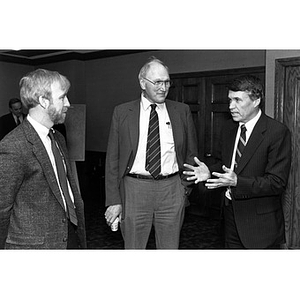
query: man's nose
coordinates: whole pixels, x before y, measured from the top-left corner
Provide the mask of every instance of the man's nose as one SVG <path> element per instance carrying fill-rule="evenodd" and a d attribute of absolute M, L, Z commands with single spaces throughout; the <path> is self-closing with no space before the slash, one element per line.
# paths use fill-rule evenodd
<path fill-rule="evenodd" d="M 163 81 L 160 87 L 160 90 L 165 91 L 167 90 L 166 83 L 164 82 Z"/>
<path fill-rule="evenodd" d="M 229 109 L 231 110 L 235 107 L 234 102 L 235 101 L 229 101 Z"/>
<path fill-rule="evenodd" d="M 64 101 L 64 106 L 69 107 L 70 107 L 70 103 L 67 96 L 65 96 Z"/>

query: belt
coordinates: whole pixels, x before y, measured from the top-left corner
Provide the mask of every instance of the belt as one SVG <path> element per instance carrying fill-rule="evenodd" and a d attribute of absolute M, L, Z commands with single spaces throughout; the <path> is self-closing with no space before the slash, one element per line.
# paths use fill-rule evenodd
<path fill-rule="evenodd" d="M 150 175 L 143 175 L 128 173 L 127 176 L 139 179 L 156 180 L 162 180 L 173 177 L 174 176 L 178 174 L 178 172 L 175 172 L 175 173 L 168 175 L 159 175 L 157 176 L 159 177 L 155 178 Z"/>

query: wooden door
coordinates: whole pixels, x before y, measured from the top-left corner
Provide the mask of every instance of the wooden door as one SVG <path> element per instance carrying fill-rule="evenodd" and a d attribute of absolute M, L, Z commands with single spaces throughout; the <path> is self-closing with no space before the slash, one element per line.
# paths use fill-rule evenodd
<path fill-rule="evenodd" d="M 283 205 L 285 217 L 285 226 L 287 242 L 286 245 L 287 248 L 296 249 L 300 248 L 300 170 L 299 172 L 300 160 L 299 152 L 300 150 L 300 58 L 276 59 L 276 71 L 275 75 L 276 79 L 275 86 L 275 118 L 285 124 L 290 129 L 292 136 L 292 158 L 291 169 L 287 189 L 283 198 Z"/>
<path fill-rule="evenodd" d="M 220 131 L 225 121 L 231 117 L 228 106 L 228 94 L 226 86 L 233 78 L 243 74 L 251 74 L 261 78 L 264 83 L 265 71 L 264 67 L 258 68 L 251 68 L 209 72 L 171 75 L 173 84 L 170 89 L 168 98 L 177 101 L 183 102 L 189 105 L 191 110 L 197 131 L 198 145 L 198 157 L 208 165 L 214 162 L 215 149 L 217 145 L 217 141 L 220 135 Z M 200 211 L 201 214 L 208 214 L 214 216 L 220 217 L 220 190 L 208 191 L 203 184 L 198 184 L 198 188 L 194 190 L 190 198 L 191 206 L 190 210 Z"/>
<path fill-rule="evenodd" d="M 201 147 L 201 138 L 204 134 L 203 122 L 204 114 L 205 94 L 204 83 L 203 78 L 197 77 L 192 74 L 186 77 L 184 73 L 184 77 L 176 76 L 177 77 L 170 75 L 173 83 L 169 91 L 168 97 L 169 99 L 185 103 L 189 105 L 193 118 L 197 132 L 198 144 L 198 148 Z"/>

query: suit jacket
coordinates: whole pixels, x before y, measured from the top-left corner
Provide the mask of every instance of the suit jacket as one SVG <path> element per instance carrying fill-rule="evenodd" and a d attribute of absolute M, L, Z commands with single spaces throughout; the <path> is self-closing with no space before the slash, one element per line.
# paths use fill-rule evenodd
<path fill-rule="evenodd" d="M 5 115 L 0 118 L 0 140 L 4 138 L 3 137 L 15 128 L 17 127 L 17 126 L 12 113 L 10 113 Z M 23 115 L 23 119 L 27 116 Z"/>
<path fill-rule="evenodd" d="M 65 249 L 67 244 L 66 239 L 68 235 L 68 225 L 62 197 L 58 186 L 53 168 L 46 150 L 42 142 L 37 133 L 26 118 L 16 129 L 8 134 L 0 143 L 0 248 L 39 249 Z M 74 203 L 76 207 L 76 212 L 78 220 L 78 231 L 81 247 L 85 249 L 86 243 L 84 217 L 84 205 L 72 173 L 66 146 L 63 136 L 56 131 L 57 140 L 65 156 L 69 182 L 74 196 Z"/>
<path fill-rule="evenodd" d="M 114 111 L 112 119 L 106 158 L 106 206 L 110 205 L 121 204 L 123 200 L 123 178 L 131 170 L 137 151 L 139 139 L 139 126 L 140 104 L 140 99 L 117 106 Z M 193 159 L 197 154 L 197 145 L 196 132 L 190 110 L 188 105 L 178 102 L 166 100 L 166 106 L 169 116 L 173 132 L 177 162 L 179 167 L 180 174 L 183 169 L 183 163 L 195 164 Z M 182 176 L 183 184 L 187 184 Z"/>
<path fill-rule="evenodd" d="M 263 114 L 262 114 L 255 126 L 245 148 L 236 170 L 237 178 L 237 187 L 231 187 L 231 192 L 233 197 L 232 201 L 237 229 L 242 242 L 246 248 L 265 248 L 275 243 L 280 244 L 285 242 L 284 219 L 281 198 L 287 184 L 289 174 L 291 159 L 291 138 L 289 130 L 281 123 Z M 218 155 L 219 163 L 211 167 L 211 171 L 220 171 L 223 163 L 226 167 L 230 167 L 238 125 L 238 123 L 230 120 L 223 128 Z"/>

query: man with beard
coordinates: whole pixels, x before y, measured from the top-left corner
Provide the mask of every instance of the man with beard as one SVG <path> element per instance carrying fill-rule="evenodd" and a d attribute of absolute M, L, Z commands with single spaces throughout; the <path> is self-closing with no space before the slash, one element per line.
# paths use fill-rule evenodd
<path fill-rule="evenodd" d="M 20 82 L 20 94 L 22 103 L 28 110 L 28 115 L 23 122 L 0 142 L 0 248 L 11 249 L 71 249 L 86 248 L 86 244 L 83 201 L 79 193 L 71 168 L 65 141 L 60 133 L 52 129 L 53 125 L 63 123 L 70 105 L 67 95 L 70 85 L 69 79 L 57 72 L 39 69 L 24 76 Z"/>

